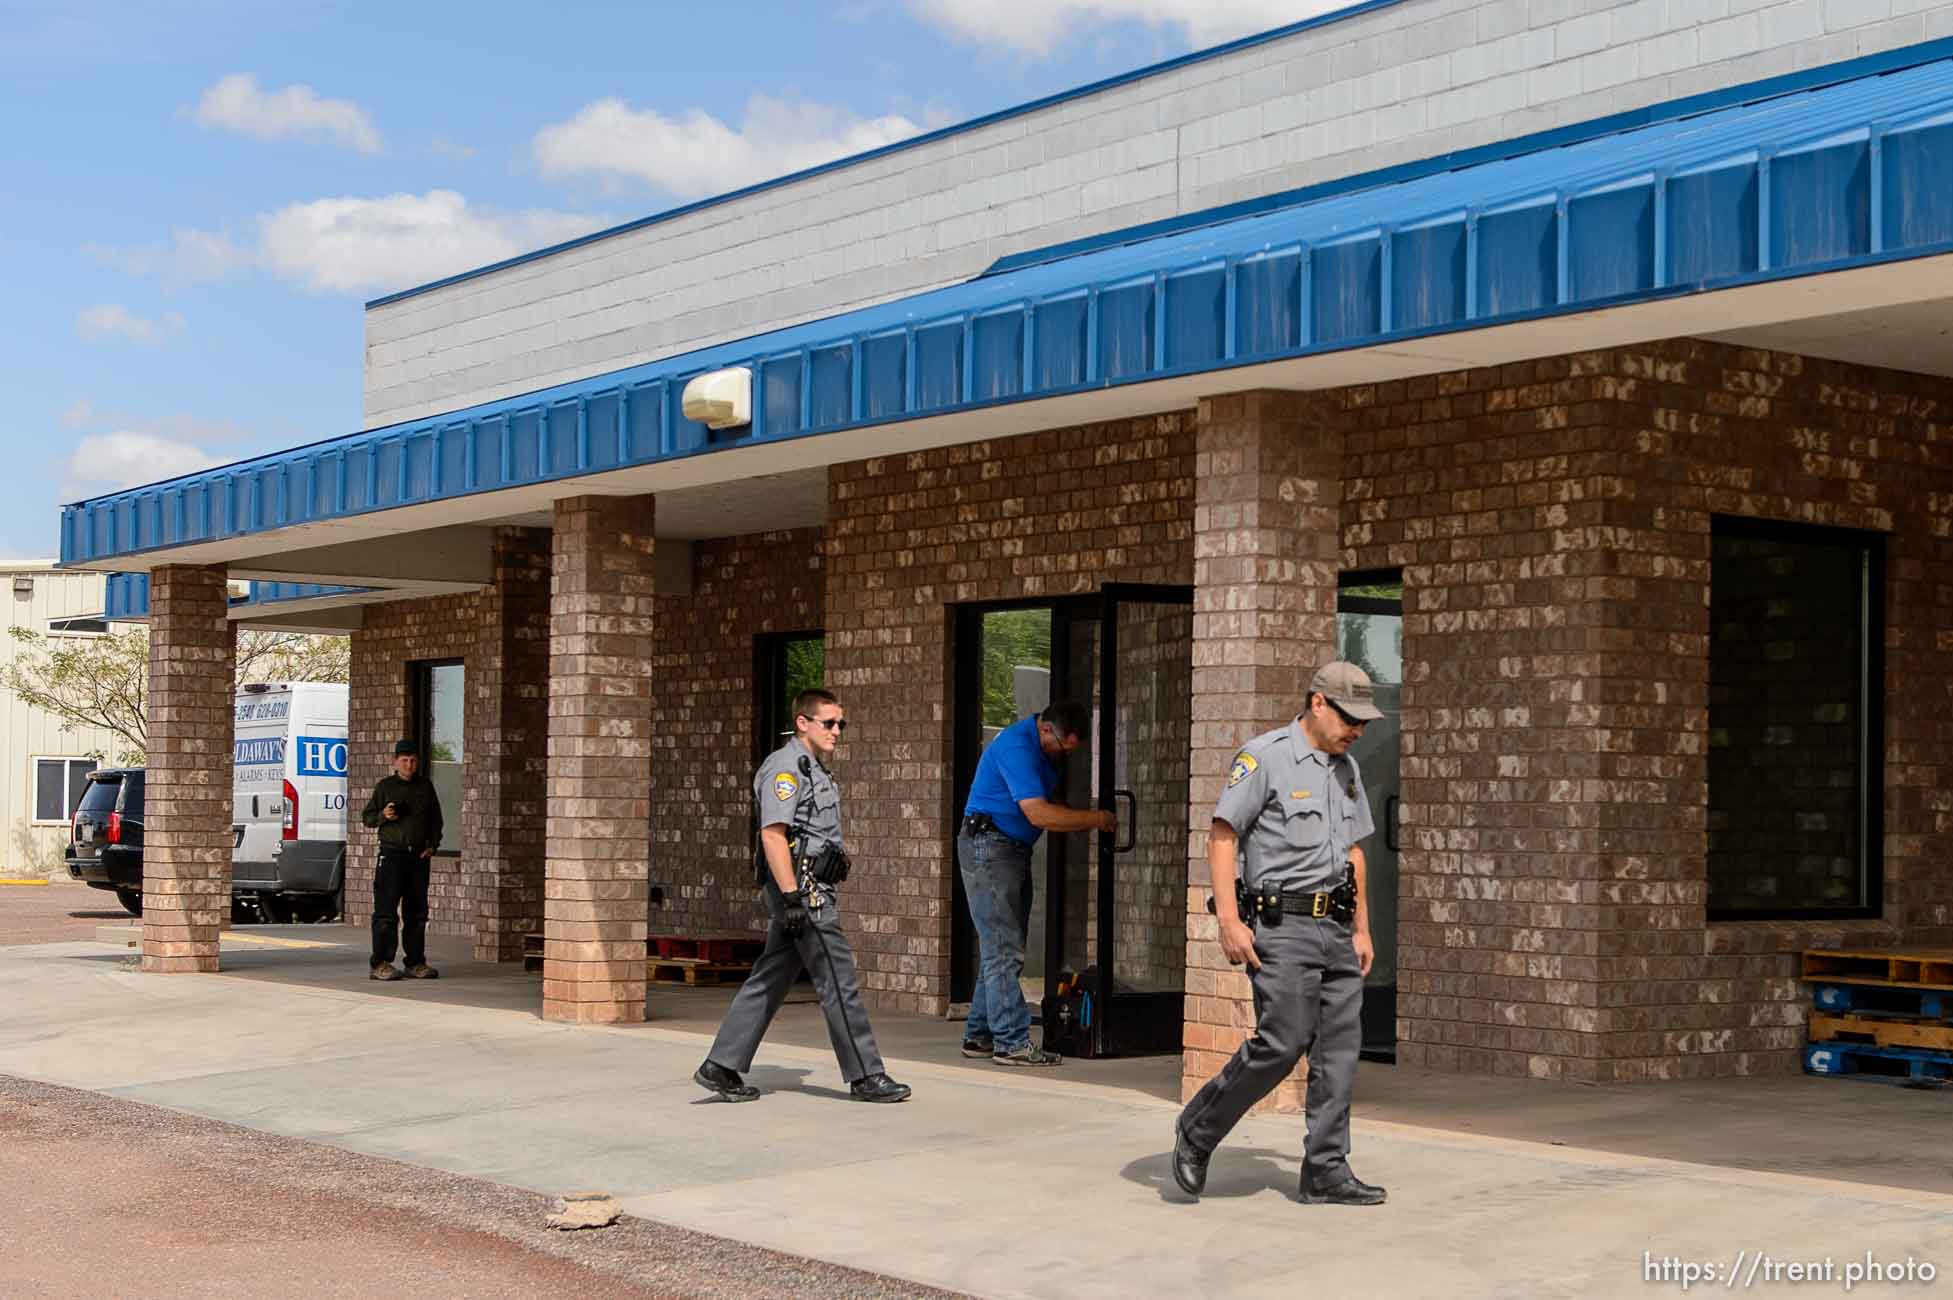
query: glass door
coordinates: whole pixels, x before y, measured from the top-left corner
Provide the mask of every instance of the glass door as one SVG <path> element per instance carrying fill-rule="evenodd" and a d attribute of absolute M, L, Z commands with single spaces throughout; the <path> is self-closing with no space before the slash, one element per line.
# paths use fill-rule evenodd
<path fill-rule="evenodd" d="M 1184 588 L 1109 584 L 1100 592 L 1094 637 L 1074 632 L 1074 673 L 1088 648 L 1096 662 L 1095 725 L 1089 765 L 1076 763 L 1069 796 L 1074 805 L 1115 809 L 1119 819 L 1114 832 L 1069 837 L 1062 882 L 1054 868 L 1050 893 L 1065 915 L 1052 931 L 1044 1013 L 1045 1043 L 1058 1051 L 1094 1057 L 1178 1052 L 1181 1046 L 1184 1011 L 1192 647 L 1192 592 Z"/>
<path fill-rule="evenodd" d="M 1369 725 L 1351 752 L 1359 765 L 1377 833 L 1364 843 L 1370 924 L 1376 957 L 1364 989 L 1362 1051 L 1368 1059 L 1395 1060 L 1398 870 L 1401 818 L 1399 771 L 1401 750 L 1402 642 L 1402 581 L 1400 572 L 1344 574 L 1338 601 L 1338 654 L 1366 671 L 1375 685 L 1375 703 L 1385 716 Z"/>
<path fill-rule="evenodd" d="M 1094 716 L 1085 741 L 1062 765 L 1057 797 L 1073 808 L 1112 807 L 1120 815 L 1115 833 L 1044 834 L 1034 850 L 1023 979 L 1047 1048 L 1077 1057 L 1179 1052 L 1183 1026 L 1192 668 L 1192 590 L 1112 584 L 1095 595 L 1007 605 L 959 607 L 955 613 L 957 809 L 960 813 L 982 751 L 1001 729 L 1061 698 L 1083 703 Z M 952 1004 L 966 1003 L 974 987 L 977 945 L 959 870 L 953 886 Z"/>

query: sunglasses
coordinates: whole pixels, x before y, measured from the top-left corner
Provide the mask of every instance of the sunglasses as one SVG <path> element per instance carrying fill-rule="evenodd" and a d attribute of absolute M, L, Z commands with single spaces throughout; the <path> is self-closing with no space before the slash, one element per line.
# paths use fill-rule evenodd
<path fill-rule="evenodd" d="M 1337 715 L 1345 724 L 1359 729 L 1367 726 L 1367 719 L 1356 718 L 1325 697 L 1326 701 Z"/>
<path fill-rule="evenodd" d="M 816 724 L 829 731 L 845 732 L 847 724 L 845 719 L 839 718 L 816 719 L 802 715 L 798 715 L 804 719 Z"/>

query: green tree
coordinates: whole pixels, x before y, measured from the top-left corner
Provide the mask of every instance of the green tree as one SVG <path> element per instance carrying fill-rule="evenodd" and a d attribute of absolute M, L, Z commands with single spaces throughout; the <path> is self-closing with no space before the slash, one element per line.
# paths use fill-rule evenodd
<path fill-rule="evenodd" d="M 985 727 L 1005 727 L 1017 720 L 1014 692 L 1014 670 L 1019 667 L 1051 668 L 1052 613 L 1044 608 L 986 613 L 982 627 L 982 720 Z"/>
<path fill-rule="evenodd" d="M 129 763 L 146 762 L 146 721 L 149 637 L 147 626 L 131 625 L 99 636 L 80 637 L 45 633 L 25 628 L 8 629 L 15 643 L 15 657 L 0 674 L 0 683 L 31 707 L 38 708 L 73 726 L 102 727 L 120 739 L 115 761 Z M 275 681 L 347 682 L 349 674 L 350 639 L 342 636 L 317 636 L 276 630 L 239 629 L 236 648 L 236 683 Z"/>

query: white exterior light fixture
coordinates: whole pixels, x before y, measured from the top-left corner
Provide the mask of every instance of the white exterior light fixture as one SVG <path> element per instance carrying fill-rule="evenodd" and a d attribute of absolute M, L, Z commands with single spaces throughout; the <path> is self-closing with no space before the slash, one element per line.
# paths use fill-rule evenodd
<path fill-rule="evenodd" d="M 744 367 L 732 367 L 696 376 L 687 383 L 682 393 L 682 411 L 685 418 L 715 430 L 751 424 L 751 371 Z"/>

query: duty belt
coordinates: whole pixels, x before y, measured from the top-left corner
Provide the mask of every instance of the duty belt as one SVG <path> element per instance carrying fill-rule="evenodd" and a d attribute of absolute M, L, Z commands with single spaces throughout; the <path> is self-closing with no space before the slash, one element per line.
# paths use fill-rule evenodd
<path fill-rule="evenodd" d="M 1334 890 L 1319 892 L 1267 890 L 1257 891 L 1236 880 L 1237 915 L 1250 924 L 1278 925 L 1284 914 L 1332 919 L 1345 924 L 1353 923 L 1357 896 L 1353 869 L 1346 866 L 1344 880 Z M 1216 910 L 1210 895 L 1208 911 Z"/>

